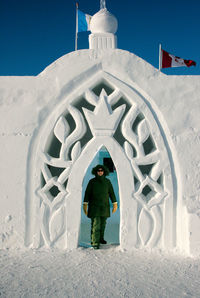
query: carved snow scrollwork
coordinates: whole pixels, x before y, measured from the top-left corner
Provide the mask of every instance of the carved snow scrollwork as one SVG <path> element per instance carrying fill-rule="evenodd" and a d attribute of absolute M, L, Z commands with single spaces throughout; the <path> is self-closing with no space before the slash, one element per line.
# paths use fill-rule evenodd
<path fill-rule="evenodd" d="M 139 111 L 136 105 L 134 103 L 133 105 L 127 114 L 123 122 L 122 123 L 122 132 L 126 140 L 133 146 L 136 151 L 138 157 L 142 155 L 143 157 L 144 153 L 143 148 L 138 142 L 138 137 L 136 133 L 134 132 L 133 131 L 132 126 L 138 115 Z"/>
<path fill-rule="evenodd" d="M 64 117 L 65 116 L 61 116 L 57 122 L 55 127 L 54 129 L 54 133 L 57 138 L 60 142 L 61 144 L 65 143 L 65 141 L 67 137 L 68 136 L 70 131 L 70 127 L 67 121 Z"/>
<path fill-rule="evenodd" d="M 160 205 L 162 205 L 168 193 L 164 190 L 164 186 L 158 183 L 158 179 L 163 173 L 163 169 L 162 158 L 159 149 L 155 147 L 146 154 L 143 145 L 151 136 L 150 129 L 146 119 L 144 117 L 137 125 L 136 133 L 132 128 L 135 121 L 139 113 L 141 114 L 136 105 L 134 105 L 129 111 L 122 124 L 122 132 L 127 141 L 124 142 L 124 150 L 131 164 L 134 175 L 137 180 L 135 186 L 135 190 L 132 195 L 135 200 L 139 203 L 140 208 L 138 208 L 138 238 L 141 245 L 155 246 L 161 238 L 162 230 L 163 214 Z M 148 174 L 144 171 L 150 167 Z M 141 170 L 143 166 L 145 170 Z"/>
<path fill-rule="evenodd" d="M 98 104 L 98 99 L 99 99 L 97 95 L 95 95 L 95 94 L 92 90 L 88 89 L 87 91 L 86 89 L 85 96 L 86 100 L 91 104 L 95 106 L 96 106 L 97 102 Z"/>
<path fill-rule="evenodd" d="M 66 200 L 68 193 L 66 186 L 73 165 L 81 153 L 81 145 L 79 139 L 86 133 L 86 128 L 83 117 L 79 111 L 70 105 L 69 110 L 76 124 L 75 130 L 70 133 L 70 127 L 65 117 L 61 115 L 55 125 L 54 130 L 54 136 L 58 139 L 61 144 L 60 154 L 59 158 L 53 157 L 46 152 L 41 152 L 40 156 L 42 161 L 41 172 L 44 179 L 43 186 L 38 188 L 37 193 L 40 200 L 40 208 L 39 212 L 40 224 L 40 231 L 46 246 L 51 247 L 59 240 L 66 231 L 65 214 L 65 210 Z M 51 171 L 51 167 L 62 170 L 59 176 L 54 176 Z M 71 159 L 69 155 L 70 147 L 71 149 Z"/>
<path fill-rule="evenodd" d="M 143 144 L 148 138 L 150 134 L 149 128 L 147 124 L 147 122 L 144 118 L 138 125 L 138 141 L 139 145 Z"/>
<path fill-rule="evenodd" d="M 117 88 L 108 96 L 104 89 L 102 89 L 100 96 L 101 97 L 102 95 L 107 97 L 107 101 L 110 106 L 116 103 L 122 96 L 122 92 L 118 89 Z M 91 89 L 87 89 L 85 92 L 85 97 L 88 102 L 94 106 L 96 106 L 98 104 L 99 98 Z"/>
<path fill-rule="evenodd" d="M 41 234 L 42 234 L 44 240 L 47 246 L 52 246 L 54 241 L 55 241 L 55 238 L 58 238 L 63 234 L 64 230 L 64 224 L 63 220 L 59 215 L 60 210 L 64 208 L 64 199 L 67 194 L 67 192 L 62 184 L 59 182 L 57 177 L 48 177 L 51 178 L 47 180 L 45 185 L 37 191 L 37 193 L 41 200 L 40 215 Z M 53 187 L 57 187 L 58 191 L 58 194 L 54 197 L 50 192 Z M 55 227 L 56 228 L 52 229 L 52 218 L 54 222 L 55 223 L 56 221 Z"/>
<path fill-rule="evenodd" d="M 72 150 L 71 155 L 72 162 L 75 162 L 77 158 L 78 158 L 81 153 L 81 146 L 80 142 L 78 142 L 73 146 Z"/>
<path fill-rule="evenodd" d="M 65 210 L 64 206 L 61 206 L 54 212 L 50 218 L 49 223 L 50 241 L 51 239 L 52 244 L 57 241 L 60 236 L 64 233 L 65 229 Z"/>
<path fill-rule="evenodd" d="M 121 96 L 122 98 L 122 93 L 119 89 L 115 89 L 108 97 L 108 102 L 110 105 L 114 105 L 120 98 Z"/>
<path fill-rule="evenodd" d="M 71 167 L 67 167 L 61 174 L 58 178 L 58 182 L 62 184 L 64 184 L 67 179 L 68 179 L 71 169 Z"/>
<path fill-rule="evenodd" d="M 64 142 L 62 142 L 62 144 L 60 152 L 60 158 L 64 160 L 68 160 L 69 159 L 68 156 L 69 150 L 72 144 L 76 143 L 74 142 L 82 138 L 86 132 L 87 131 L 83 116 L 82 115 L 75 107 L 71 106 L 70 105 L 68 109 L 74 120 L 75 120 L 76 126 L 75 130 L 68 136 L 65 137 Z"/>
<path fill-rule="evenodd" d="M 138 218 L 138 234 L 140 238 L 141 242 L 142 245 L 145 246 L 150 238 L 151 237 L 151 233 L 153 228 L 154 222 L 152 218 L 152 217 L 149 212 L 147 212 L 143 207 L 140 212 L 140 214 Z"/>
<path fill-rule="evenodd" d="M 73 205 L 72 199 L 75 193 L 76 198 L 81 195 L 81 178 L 78 185 L 74 182 L 76 175 L 75 171 L 79 168 L 80 163 L 84 163 L 84 170 L 93 158 L 95 151 L 105 145 L 116 164 L 116 170 L 120 169 L 119 178 L 120 176 L 119 186 L 125 193 L 129 204 L 135 208 L 135 220 L 131 222 L 132 211 L 129 211 L 127 220 L 125 211 L 120 211 L 123 224 L 121 228 L 121 233 L 126 230 L 128 236 L 130 224 L 134 232 L 134 238 L 133 245 L 154 247 L 158 244 L 162 237 L 164 223 L 163 206 L 166 200 L 168 193 L 165 183 L 166 182 L 164 168 L 169 165 L 166 155 L 153 138 L 160 134 L 156 125 L 151 123 L 152 118 L 143 111 L 144 103 L 138 105 L 137 101 L 132 100 L 131 105 L 127 104 L 117 104 L 120 99 L 120 102 L 126 101 L 122 91 L 116 88 L 108 96 L 103 87 L 99 96 L 90 88 L 83 92 L 83 98 L 88 104 L 81 106 L 82 100 L 76 104 L 77 108 L 72 103 L 68 106 L 67 110 L 63 110 L 55 123 L 54 127 L 50 133 L 55 138 L 59 148 L 56 157 L 46 148 L 39 152 L 41 181 L 37 191 L 39 206 L 38 214 L 39 222 L 40 243 L 50 247 L 55 246 L 66 237 L 68 237 L 66 243 L 69 243 L 70 238 L 73 233 L 78 234 L 75 228 L 70 235 L 67 230 L 67 226 L 70 225 L 68 215 L 71 211 L 66 208 L 66 203 L 69 197 L 69 206 Z M 83 138 L 90 128 L 88 135 L 92 133 L 92 137 L 87 144 Z M 122 173 L 125 164 L 128 169 L 128 176 L 125 180 Z M 74 119 L 75 125 L 74 131 L 70 126 L 67 119 Z M 116 130 L 120 131 L 120 141 L 115 136 Z M 124 184 L 129 181 L 128 186 L 122 186 L 122 179 Z M 91 105 L 93 106 L 93 110 L 85 108 Z M 65 240 L 60 247 L 65 247 Z M 122 237 L 125 244 L 126 242 L 126 237 Z M 111 107 L 116 104 L 116 109 Z M 98 92 L 101 87 L 97 86 Z M 120 196 L 125 196 L 122 192 Z M 70 117 L 64 116 L 70 114 Z M 82 149 L 83 142 L 85 144 Z"/>

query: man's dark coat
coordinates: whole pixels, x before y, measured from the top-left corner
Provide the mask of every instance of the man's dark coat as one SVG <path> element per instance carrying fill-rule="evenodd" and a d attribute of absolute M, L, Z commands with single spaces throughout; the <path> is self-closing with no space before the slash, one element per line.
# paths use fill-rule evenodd
<path fill-rule="evenodd" d="M 116 199 L 112 185 L 109 179 L 108 179 L 104 176 L 96 176 L 96 177 L 90 180 L 88 184 L 85 192 L 84 201 L 88 203 L 88 217 L 90 218 L 99 216 L 106 217 L 110 217 L 110 211 L 109 198 L 111 199 L 112 203 L 116 202 Z"/>

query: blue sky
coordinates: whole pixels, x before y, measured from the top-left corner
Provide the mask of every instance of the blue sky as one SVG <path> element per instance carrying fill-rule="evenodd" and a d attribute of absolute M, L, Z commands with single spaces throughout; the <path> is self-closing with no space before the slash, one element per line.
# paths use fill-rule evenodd
<path fill-rule="evenodd" d="M 37 75 L 50 64 L 62 56 L 70 52 L 74 51 L 75 37 L 75 0 L 0 0 L 0 75 Z M 159 43 L 161 43 L 163 48 L 170 53 L 185 59 L 191 59 L 197 62 L 197 66 L 189 68 L 185 67 L 166 69 L 162 70 L 164 74 L 187 75 L 200 75 L 200 0 L 170 0 L 166 1 L 158 0 L 106 0 L 107 9 L 117 17 L 118 21 L 118 30 L 116 34 L 118 39 L 118 48 L 129 51 L 144 59 L 158 69 L 158 55 Z M 100 9 L 100 0 L 78 0 L 79 8 L 84 12 L 93 15 Z M 88 32 L 79 33 L 78 44 L 79 49 L 88 48 Z"/>

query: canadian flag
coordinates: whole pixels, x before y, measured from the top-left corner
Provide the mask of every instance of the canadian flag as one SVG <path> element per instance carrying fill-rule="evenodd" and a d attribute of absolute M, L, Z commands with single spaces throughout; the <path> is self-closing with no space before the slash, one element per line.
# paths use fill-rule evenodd
<path fill-rule="evenodd" d="M 194 66 L 196 66 L 196 62 L 192 60 L 189 60 L 183 59 L 179 57 L 173 55 L 167 52 L 162 49 L 161 50 L 161 68 L 176 67 L 186 66 L 189 67 L 193 65 Z"/>

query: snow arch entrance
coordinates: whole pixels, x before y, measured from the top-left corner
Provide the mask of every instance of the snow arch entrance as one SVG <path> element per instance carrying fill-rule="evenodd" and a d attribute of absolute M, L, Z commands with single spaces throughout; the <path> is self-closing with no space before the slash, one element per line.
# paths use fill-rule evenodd
<path fill-rule="evenodd" d="M 64 100 L 49 117 L 40 132 L 35 143 L 34 154 L 29 171 L 27 199 L 27 225 L 26 244 L 36 247 L 43 246 L 65 248 L 76 248 L 78 243 L 81 213 L 82 184 L 88 166 L 100 148 L 104 145 L 110 154 L 117 169 L 120 201 L 120 247 L 128 249 L 134 247 L 158 247 L 171 248 L 176 245 L 176 221 L 177 205 L 176 192 L 174 188 L 176 184 L 171 153 L 162 128 L 156 117 L 156 113 L 149 108 L 147 99 L 139 92 L 106 74 L 101 74 L 90 86 L 85 87 L 81 95 L 74 96 L 72 100 Z"/>
<path fill-rule="evenodd" d="M 119 189 L 117 171 L 114 163 L 110 154 L 105 146 L 102 146 L 95 156 L 90 165 L 89 165 L 84 178 L 82 188 L 83 189 L 82 196 L 82 203 L 83 201 L 86 188 L 90 179 L 94 178 L 94 175 L 92 174 L 92 170 L 97 164 L 101 164 L 107 167 L 110 172 L 108 178 L 111 182 L 115 193 L 117 202 L 119 207 L 120 207 Z M 110 201 L 111 216 L 112 217 L 108 218 L 105 232 L 105 238 L 108 243 L 115 245 L 119 245 L 119 237 L 120 215 L 120 208 L 112 215 L 112 204 Z M 81 218 L 79 238 L 79 245 L 84 247 L 90 245 L 91 227 L 91 221 L 84 213 L 83 208 L 81 211 Z"/>

